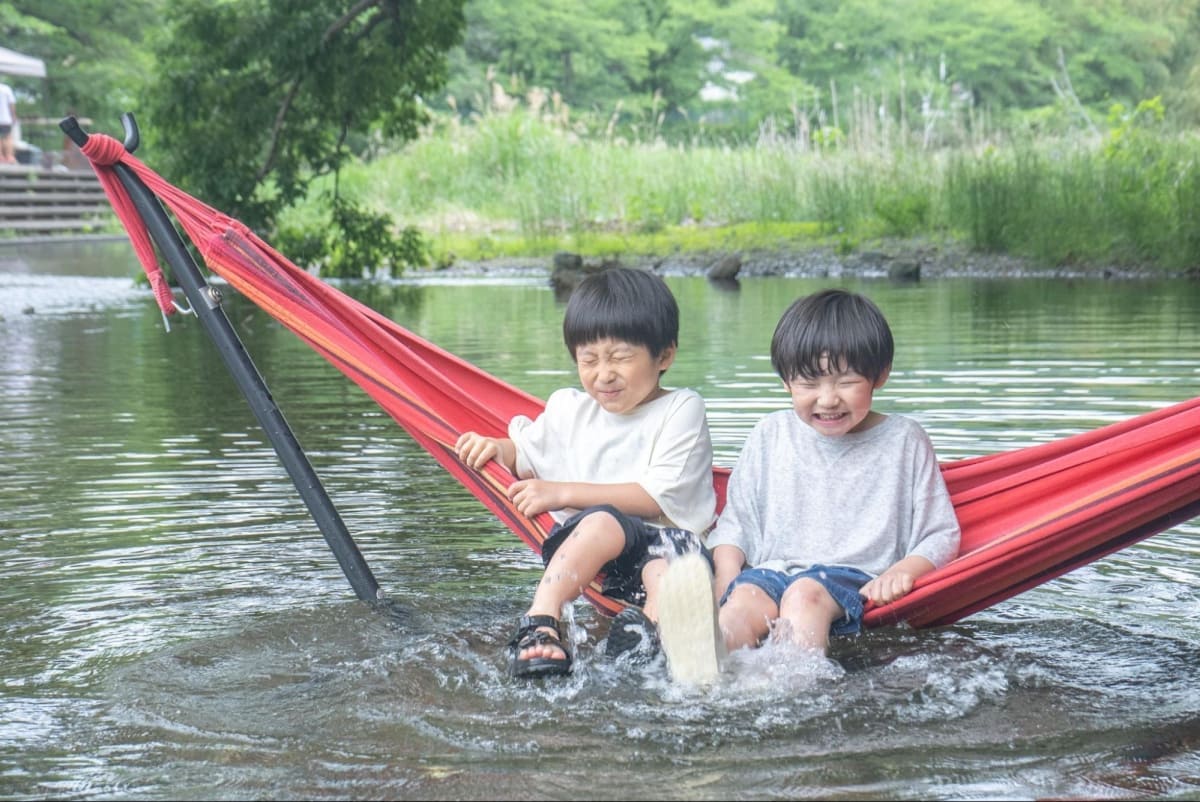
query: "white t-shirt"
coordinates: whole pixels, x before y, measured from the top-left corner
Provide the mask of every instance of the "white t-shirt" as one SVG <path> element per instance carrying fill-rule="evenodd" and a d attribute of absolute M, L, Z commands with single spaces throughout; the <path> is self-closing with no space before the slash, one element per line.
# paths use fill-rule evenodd
<path fill-rule="evenodd" d="M 13 91 L 9 85 L 0 82 L 0 125 L 13 125 L 15 121 L 13 117 L 13 111 L 16 101 Z"/>
<path fill-rule="evenodd" d="M 740 547 L 749 566 L 791 573 L 819 564 L 853 567 L 876 576 L 908 555 L 921 555 L 940 568 L 956 556 L 960 540 L 960 528 L 929 437 L 914 419 L 892 414 L 866 431 L 833 437 L 821 435 L 789 409 L 767 414 L 750 433 L 730 477 L 725 508 L 708 540 L 709 549 L 724 544 Z"/>
<path fill-rule="evenodd" d="M 624 414 L 609 413 L 584 391 L 565 387 L 553 393 L 536 421 L 520 415 L 510 421 L 508 432 L 517 449 L 516 474 L 521 478 L 538 478 L 554 481 L 598 483 L 638 483 L 658 504 L 664 515 L 647 523 L 683 528 L 702 536 L 714 521 L 716 502 L 712 479 L 713 454 L 703 399 L 691 389 L 675 389 Z M 554 520 L 563 521 L 578 510 L 552 510 Z"/>

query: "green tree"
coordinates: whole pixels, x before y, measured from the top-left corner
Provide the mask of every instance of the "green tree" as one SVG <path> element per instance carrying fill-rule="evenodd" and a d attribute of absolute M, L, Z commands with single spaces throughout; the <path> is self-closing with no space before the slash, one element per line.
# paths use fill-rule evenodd
<path fill-rule="evenodd" d="M 888 5 L 865 0 L 779 0 L 779 13 L 788 33 L 779 44 L 780 63 L 831 95 L 838 86 L 847 98 L 852 88 L 896 99 L 903 97 L 915 114 L 919 105 L 907 100 L 958 83 L 962 91 L 970 91 L 978 101 L 1000 108 L 1031 103 L 1040 105 L 1051 98 L 1050 67 L 1042 61 L 1044 40 L 1053 22 L 1036 4 L 1020 0 L 980 0 L 968 4 L 950 0 L 909 0 Z"/>
<path fill-rule="evenodd" d="M 271 233 L 278 211 L 306 195 L 313 177 L 337 171 L 372 134 L 390 142 L 414 138 L 428 116 L 421 98 L 438 90 L 445 79 L 445 52 L 459 41 L 463 25 L 462 0 L 360 0 L 354 4 L 332 0 L 244 0 L 216 3 L 206 0 L 175 0 L 170 6 L 164 35 L 155 43 L 156 73 L 147 104 L 148 139 L 155 145 L 160 172 L 214 206 L 235 215 L 254 228 Z M 388 238 L 389 217 L 360 210 L 336 195 L 329 203 L 332 230 L 308 239 L 308 258 L 336 258 L 338 239 L 343 236 L 370 237 L 380 246 L 370 251 L 384 260 L 402 256 L 404 239 Z M 384 264 L 331 264 L 334 273 L 388 267 Z M 368 256 L 352 250 L 360 260 Z"/>
<path fill-rule="evenodd" d="M 761 118 L 763 109 L 786 111 L 797 95 L 806 93 L 805 83 L 772 66 L 773 43 L 783 30 L 770 15 L 775 0 L 591 0 L 469 0 L 466 6 L 467 30 L 464 43 L 451 57 L 452 75 L 448 89 L 459 112 L 467 114 L 488 108 L 492 80 L 514 95 L 538 86 L 558 93 L 569 107 L 583 113 L 597 127 L 604 127 L 614 116 L 627 125 L 659 131 L 664 126 L 701 120 Z M 702 96 L 702 90 L 724 93 L 729 101 L 712 103 Z"/>
<path fill-rule="evenodd" d="M 1082 110 L 1098 121 L 1113 99 L 1132 103 L 1171 88 L 1183 107 L 1200 107 L 1196 95 L 1200 0 L 897 0 L 625 0 L 468 0 L 466 44 L 454 54 L 452 91 L 462 112 L 486 108 L 492 78 L 515 95 L 537 86 L 559 92 L 573 110 L 599 114 L 602 126 L 619 108 L 626 123 L 666 122 L 667 128 L 698 124 L 727 136 L 751 135 L 766 119 L 816 131 L 836 121 L 845 129 L 881 112 L 911 128 L 927 132 L 955 114 L 960 135 L 973 108 L 984 107 L 990 120 L 1002 124 L 1031 117 L 1077 126 Z"/>
<path fill-rule="evenodd" d="M 1134 105 L 1145 98 L 1157 95 L 1172 84 L 1172 71 L 1187 54 L 1196 52 L 1194 38 L 1200 4 L 1195 0 L 1051 0 L 1046 4 L 1055 19 L 1054 38 L 1062 47 L 1075 90 L 1084 103 L 1103 110 L 1114 100 Z"/>
<path fill-rule="evenodd" d="M 696 6 L 695 13 L 699 24 L 698 39 L 705 51 L 706 58 L 703 68 L 703 88 L 698 96 L 686 102 L 692 118 L 722 137 L 756 136 L 769 124 L 771 128 L 793 129 L 797 118 L 817 94 L 810 83 L 780 67 L 776 55 L 786 30 L 777 15 L 776 0 L 739 0 L 735 2 L 711 2 Z"/>
<path fill-rule="evenodd" d="M 1193 127 L 1200 123 L 1200 11 L 1193 10 L 1190 17 L 1182 20 L 1179 25 L 1180 33 L 1170 66 L 1172 79 L 1164 94 L 1165 104 L 1183 125 Z"/>
<path fill-rule="evenodd" d="M 493 80 L 507 91 L 520 94 L 535 86 L 558 92 L 571 107 L 606 112 L 628 91 L 622 76 L 610 69 L 612 58 L 610 50 L 621 34 L 613 19 L 603 16 L 583 0 L 471 0 L 466 6 L 467 32 L 462 46 L 454 53 L 455 77 L 448 88 L 461 112 L 483 111 L 488 105 Z"/>
<path fill-rule="evenodd" d="M 692 3 L 675 0 L 635 0 L 631 2 L 614 4 L 612 10 L 622 27 L 623 37 L 621 56 L 612 66 L 621 73 L 643 109 L 652 111 L 660 105 L 668 109 L 684 109 L 704 85 L 703 69 L 707 54 L 696 34 L 703 32 L 702 14 L 707 4 L 702 0 Z"/>
<path fill-rule="evenodd" d="M 33 100 L 31 106 L 22 110 L 23 117 L 37 115 L 60 118 L 70 114 L 91 118 L 98 130 L 120 130 L 119 114 L 135 109 L 132 104 L 141 94 L 145 76 L 151 73 L 153 60 L 144 40 L 144 34 L 160 25 L 162 0 L 18 0 L 0 3 L 0 44 L 40 58 L 46 63 L 47 79 L 15 79 Z"/>
<path fill-rule="evenodd" d="M 462 112 L 485 108 L 493 79 L 509 92 L 520 94 L 535 86 L 559 93 L 568 106 L 605 117 L 620 109 L 636 115 L 687 102 L 699 88 L 703 50 L 690 34 L 697 25 L 691 14 L 691 4 L 666 0 L 593 0 L 470 0 L 467 5 L 468 31 L 456 66 L 469 77 L 456 76 L 450 87 Z"/>

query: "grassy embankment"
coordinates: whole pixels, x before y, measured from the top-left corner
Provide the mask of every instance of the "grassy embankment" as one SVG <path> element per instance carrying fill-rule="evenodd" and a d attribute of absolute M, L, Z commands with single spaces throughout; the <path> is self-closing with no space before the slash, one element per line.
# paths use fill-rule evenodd
<path fill-rule="evenodd" d="M 1106 132 L 1040 140 L 995 136 L 958 149 L 924 149 L 899 136 L 849 137 L 836 148 L 774 137 L 739 147 L 669 146 L 657 141 L 628 142 L 612 137 L 580 137 L 564 125 L 525 110 L 491 114 L 469 125 L 447 120 L 404 149 L 351 167 L 341 175 L 341 188 L 427 233 L 438 264 L 502 257 L 547 255 L 564 248 L 591 256 L 832 246 L 846 253 L 883 238 L 954 240 L 976 249 L 1018 255 L 1047 266 L 1076 264 L 1125 265 L 1174 270 L 1200 267 L 1200 138 L 1167 132 L 1156 100 L 1131 112 L 1112 114 Z M 306 210 L 290 212 L 302 221 Z"/>

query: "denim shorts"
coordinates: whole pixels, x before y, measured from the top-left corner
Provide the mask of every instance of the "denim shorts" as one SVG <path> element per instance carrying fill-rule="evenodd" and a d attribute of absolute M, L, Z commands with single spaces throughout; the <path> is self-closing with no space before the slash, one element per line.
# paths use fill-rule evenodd
<path fill-rule="evenodd" d="M 721 600 L 721 604 L 725 603 L 733 589 L 742 584 L 751 584 L 760 589 L 769 596 L 778 607 L 787 588 L 802 577 L 817 580 L 843 609 L 845 615 L 832 623 L 830 633 L 836 635 L 854 634 L 860 630 L 864 611 L 863 597 L 857 591 L 873 577 L 863 571 L 845 566 L 827 566 L 818 564 L 794 573 L 754 568 L 743 570 L 731 583 Z"/>
<path fill-rule="evenodd" d="M 639 606 L 645 605 L 645 588 L 642 581 L 642 570 L 652 559 L 678 556 L 697 550 L 713 565 L 711 553 L 694 533 L 683 529 L 657 526 L 649 524 L 639 517 L 628 515 L 610 505 L 597 505 L 579 511 L 563 522 L 554 525 L 542 547 L 543 564 L 548 566 L 555 553 L 584 518 L 597 512 L 607 512 L 617 520 L 624 532 L 625 544 L 621 554 L 602 568 L 603 577 L 602 591 L 605 595 Z"/>

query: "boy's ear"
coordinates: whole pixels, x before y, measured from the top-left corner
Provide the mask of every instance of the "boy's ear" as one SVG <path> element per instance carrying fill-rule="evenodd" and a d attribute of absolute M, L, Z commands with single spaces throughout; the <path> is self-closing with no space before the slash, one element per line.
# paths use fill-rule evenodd
<path fill-rule="evenodd" d="M 673 363 L 677 352 L 677 345 L 670 345 L 663 350 L 658 357 L 658 367 L 660 374 L 665 372 Z"/>
<path fill-rule="evenodd" d="M 873 389 L 877 390 L 884 386 L 890 375 L 891 365 L 888 365 L 883 371 L 873 385 Z"/>

